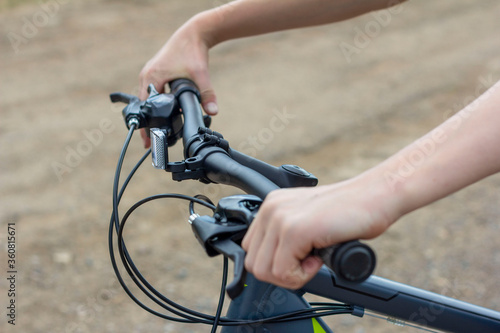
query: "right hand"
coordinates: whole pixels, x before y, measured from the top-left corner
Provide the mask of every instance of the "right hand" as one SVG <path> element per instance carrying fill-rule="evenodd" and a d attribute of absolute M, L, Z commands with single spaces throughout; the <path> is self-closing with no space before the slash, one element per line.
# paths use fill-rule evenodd
<path fill-rule="evenodd" d="M 139 99 L 144 100 L 148 98 L 147 88 L 151 82 L 159 93 L 163 93 L 165 89 L 165 85 L 174 79 L 183 78 L 191 79 L 199 88 L 201 95 L 201 104 L 206 113 L 210 115 L 216 115 L 218 110 L 216 97 L 209 78 L 208 61 L 208 53 L 210 46 L 209 42 L 197 28 L 197 24 L 195 19 L 191 19 L 174 33 L 167 42 L 152 59 L 149 60 L 141 71 L 139 77 Z M 150 148 L 150 140 L 142 128 L 141 133 L 145 148 Z"/>
<path fill-rule="evenodd" d="M 297 289 L 301 287 L 316 275 L 323 263 L 320 258 L 311 255 L 314 248 L 318 249 L 356 239 L 371 239 L 382 233 L 399 218 L 397 202 L 390 197 L 394 194 L 388 189 L 385 179 L 366 174 L 343 182 L 311 188 L 292 188 L 273 191 L 266 197 L 242 242 L 242 247 L 247 253 L 245 261 L 245 268 L 258 279 L 284 288 Z"/>

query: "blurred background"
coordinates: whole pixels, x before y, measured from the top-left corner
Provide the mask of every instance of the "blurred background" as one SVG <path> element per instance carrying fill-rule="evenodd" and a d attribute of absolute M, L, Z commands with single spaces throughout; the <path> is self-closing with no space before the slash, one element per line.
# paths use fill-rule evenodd
<path fill-rule="evenodd" d="M 174 324 L 152 316 L 133 303 L 118 285 L 110 263 L 107 240 L 114 170 L 126 132 L 120 113 L 123 105 L 111 105 L 108 94 L 117 91 L 138 94 L 138 72 L 180 25 L 196 13 L 216 7 L 228 1 L 46 0 L 0 1 L 0 186 L 1 310 L 0 332 L 208 332 L 208 326 Z M 454 114 L 500 79 L 499 1 L 446 0 L 403 3 L 390 12 L 364 15 L 346 22 L 226 42 L 211 50 L 211 76 L 218 97 L 220 114 L 212 120 L 212 128 L 222 133 L 235 148 L 276 165 L 296 163 L 319 177 L 321 185 L 352 177 L 378 163 Z M 404 217 L 382 236 L 370 242 L 378 253 L 377 275 L 499 310 L 498 276 L 500 272 L 500 253 L 498 249 L 500 206 L 500 176 L 493 176 L 434 204 Z M 209 313 L 215 313 L 220 278 L 221 258 L 207 259 L 188 227 L 185 203 L 159 201 L 140 209 L 131 219 L 125 236 L 131 253 L 144 275 L 162 292 L 185 305 Z M 206 187 L 194 181 L 174 184 L 169 175 L 151 167 L 149 159 L 134 179 L 122 203 L 122 212 L 144 196 L 163 192 L 200 193 L 216 198 L 239 192 L 214 185 Z M 16 326 L 7 324 L 7 224 L 16 226 L 17 264 Z M 334 329 L 345 332 L 416 332 L 409 328 L 397 328 L 383 321 L 344 316 L 326 319 Z M 130 147 L 124 169 L 129 171 L 144 152 L 137 134 Z M 172 160 L 182 158 L 174 148 Z"/>

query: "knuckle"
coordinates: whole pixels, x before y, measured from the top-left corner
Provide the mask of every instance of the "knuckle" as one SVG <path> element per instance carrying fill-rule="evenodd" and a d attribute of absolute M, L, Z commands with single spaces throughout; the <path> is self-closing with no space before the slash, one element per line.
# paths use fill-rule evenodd
<path fill-rule="evenodd" d="M 269 270 L 268 270 L 263 267 L 257 266 L 253 268 L 254 269 L 250 272 L 259 280 L 264 281 L 269 281 Z"/>
<path fill-rule="evenodd" d="M 276 191 L 271 191 L 267 196 L 264 202 L 264 204 L 274 205 L 281 201 L 281 194 L 283 190 L 274 190 Z"/>
<path fill-rule="evenodd" d="M 286 272 L 275 266 L 274 266 L 271 271 L 272 276 L 279 281 L 284 282 L 288 281 L 289 279 L 289 274 Z"/>
<path fill-rule="evenodd" d="M 245 259 L 245 268 L 251 273 L 255 272 L 254 271 L 254 262 L 253 258 L 248 255 L 247 255 Z"/>
<path fill-rule="evenodd" d="M 304 234 L 307 230 L 303 230 L 303 225 L 297 217 L 288 215 L 285 211 L 279 215 L 279 224 L 281 237 L 285 239 L 300 239 Z"/>
<path fill-rule="evenodd" d="M 288 212 L 286 210 L 277 208 L 273 210 L 272 210 L 270 214 L 270 220 L 275 224 L 279 225 L 282 229 L 286 230 L 290 227 L 288 225 L 290 220 L 288 216 Z"/>
<path fill-rule="evenodd" d="M 206 101 L 214 99 L 215 95 L 215 92 L 210 88 L 208 89 L 207 89 L 200 91 L 200 93 L 202 101 Z"/>
<path fill-rule="evenodd" d="M 153 76 L 155 71 L 152 66 L 151 67 L 148 63 L 141 71 L 139 75 L 139 77 L 143 79 L 146 78 L 151 77 Z"/>
<path fill-rule="evenodd" d="M 200 82 L 208 82 L 207 75 L 207 71 L 205 68 L 198 66 L 194 66 L 196 67 L 187 68 L 186 73 L 188 77 L 189 78 L 198 83 L 199 86 Z"/>
<path fill-rule="evenodd" d="M 274 281 L 278 282 L 278 284 L 293 289 L 298 288 L 301 286 L 302 280 L 298 273 L 294 270 L 284 270 L 276 268 L 273 267 L 272 272 L 272 276 Z"/>
<path fill-rule="evenodd" d="M 366 228 L 366 232 L 364 232 L 366 240 L 367 239 L 371 239 L 376 237 L 383 233 L 387 228 L 387 226 L 377 221 L 377 223 L 373 222 L 369 224 Z"/>
<path fill-rule="evenodd" d="M 207 68 L 203 62 L 194 62 L 189 69 L 189 73 L 193 75 L 194 76 L 198 76 L 205 75 L 208 73 L 208 69 Z"/>

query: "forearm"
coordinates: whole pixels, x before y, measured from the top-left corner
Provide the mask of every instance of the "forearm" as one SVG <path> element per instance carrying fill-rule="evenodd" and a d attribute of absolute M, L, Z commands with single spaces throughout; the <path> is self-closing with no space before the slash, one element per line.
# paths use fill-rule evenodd
<path fill-rule="evenodd" d="M 475 101 L 432 131 L 399 152 L 378 166 L 361 176 L 383 180 L 388 200 L 397 210 L 396 215 L 400 216 L 435 201 L 484 178 L 500 171 L 500 81 Z"/>
<path fill-rule="evenodd" d="M 211 46 L 228 40 L 284 30 L 318 25 L 336 22 L 348 19 L 374 10 L 378 10 L 396 4 L 396 1 L 384 0 L 276 0 L 238 0 L 196 15 L 189 23 L 195 23 L 203 33 L 207 43 Z"/>

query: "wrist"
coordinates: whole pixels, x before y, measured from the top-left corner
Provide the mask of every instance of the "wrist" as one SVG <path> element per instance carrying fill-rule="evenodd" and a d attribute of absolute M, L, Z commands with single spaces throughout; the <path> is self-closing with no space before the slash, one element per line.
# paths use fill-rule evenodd
<path fill-rule="evenodd" d="M 376 200 L 391 218 L 394 221 L 411 212 L 430 203 L 440 197 L 435 190 L 433 190 L 435 175 L 435 168 L 423 167 L 418 168 L 410 166 L 407 158 L 408 152 L 413 152 L 414 146 L 410 145 L 380 164 L 358 176 L 363 179 L 363 182 L 369 185 L 380 199 Z"/>
<path fill-rule="evenodd" d="M 219 18 L 217 14 L 214 10 L 209 10 L 200 13 L 194 16 L 184 24 L 183 29 L 187 31 L 185 32 L 192 37 L 194 36 L 209 49 L 218 44 L 222 42 L 219 32 Z"/>
<path fill-rule="evenodd" d="M 401 217 L 406 214 L 404 201 L 405 197 L 401 192 L 402 188 L 394 188 L 388 180 L 386 176 L 386 169 L 382 166 L 377 166 L 379 167 L 372 168 L 352 179 L 353 182 L 358 184 L 358 189 L 360 187 L 361 195 L 365 197 L 365 204 L 374 216 L 378 216 L 381 220 L 385 220 L 387 224 L 387 228 Z"/>

